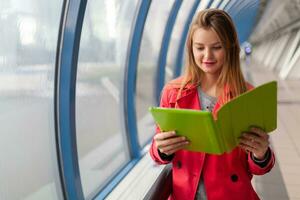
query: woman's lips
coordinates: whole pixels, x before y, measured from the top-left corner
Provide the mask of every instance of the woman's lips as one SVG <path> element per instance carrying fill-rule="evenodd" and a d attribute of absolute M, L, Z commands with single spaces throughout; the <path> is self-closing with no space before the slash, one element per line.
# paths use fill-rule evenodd
<path fill-rule="evenodd" d="M 202 63 L 207 66 L 215 65 L 214 64 L 218 62 L 212 61 L 206 61 Z"/>

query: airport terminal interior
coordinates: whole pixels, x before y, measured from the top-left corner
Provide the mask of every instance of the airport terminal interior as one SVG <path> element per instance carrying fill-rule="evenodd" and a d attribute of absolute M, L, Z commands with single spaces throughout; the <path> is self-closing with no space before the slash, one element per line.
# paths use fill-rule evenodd
<path fill-rule="evenodd" d="M 0 135 L 0 200 L 62 200 L 104 199 L 115 200 L 166 199 L 170 188 L 171 165 L 158 165 L 150 158 L 149 150 L 156 126 L 148 108 L 152 106 L 158 106 L 162 88 L 169 81 L 181 75 L 184 71 L 186 40 L 189 28 L 194 16 L 201 10 L 211 8 L 225 10 L 232 18 L 236 27 L 241 48 L 240 55 L 241 66 L 245 79 L 255 86 L 271 81 L 277 81 L 277 129 L 270 133 L 270 144 L 275 154 L 276 160 L 275 167 L 266 175 L 253 177 L 252 184 L 259 197 L 264 200 L 300 200 L 300 4 L 299 0 L 91 0 L 8 0 L 0 0 Z"/>

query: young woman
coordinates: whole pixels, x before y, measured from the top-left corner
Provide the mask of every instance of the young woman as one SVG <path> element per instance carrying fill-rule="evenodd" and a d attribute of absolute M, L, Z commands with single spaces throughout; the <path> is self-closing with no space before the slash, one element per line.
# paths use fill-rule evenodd
<path fill-rule="evenodd" d="M 172 193 L 169 199 L 190 200 L 196 199 L 227 200 L 238 200 L 245 199 L 250 200 L 259 199 L 251 184 L 252 176 L 265 174 L 271 170 L 275 161 L 274 155 L 269 146 L 268 136 L 262 129 L 253 127 L 251 131 L 242 133 L 239 146 L 235 148 L 232 152 L 219 155 L 215 155 L 199 152 L 193 152 L 184 150 L 185 145 L 189 145 L 189 141 L 183 137 L 176 136 L 175 131 L 165 132 L 161 132 L 157 127 L 157 133 L 154 137 L 150 151 L 153 160 L 160 164 L 166 164 L 172 162 L 172 178 L 173 184 Z M 222 10 L 212 9 L 200 11 L 192 23 L 188 35 L 186 47 L 187 51 L 186 70 L 184 75 L 166 84 L 163 90 L 160 105 L 162 107 L 207 110 L 211 111 L 215 117 L 221 106 L 228 101 L 252 88 L 245 80 L 241 72 L 239 56 L 240 49 L 236 31 L 232 20 L 228 14 Z"/>

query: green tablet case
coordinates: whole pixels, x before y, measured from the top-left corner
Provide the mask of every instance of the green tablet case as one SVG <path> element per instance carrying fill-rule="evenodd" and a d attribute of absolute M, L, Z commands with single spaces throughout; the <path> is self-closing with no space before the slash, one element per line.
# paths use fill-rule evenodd
<path fill-rule="evenodd" d="M 221 107 L 217 114 L 217 120 L 213 119 L 212 113 L 206 111 L 155 107 L 150 107 L 149 110 L 156 122 L 163 131 L 168 131 L 175 130 L 178 135 L 182 136 L 186 136 L 191 143 L 185 149 L 198 152 L 204 152 L 214 154 L 221 154 L 225 152 L 229 152 L 237 146 L 242 132 L 248 131 L 251 126 L 256 126 L 261 128 L 268 133 L 276 129 L 277 125 L 277 81 L 273 81 L 259 86 L 235 98 Z"/>

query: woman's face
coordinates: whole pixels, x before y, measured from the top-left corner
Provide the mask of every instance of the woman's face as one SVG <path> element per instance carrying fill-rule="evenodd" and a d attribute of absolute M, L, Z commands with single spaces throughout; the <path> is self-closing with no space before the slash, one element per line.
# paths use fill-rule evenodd
<path fill-rule="evenodd" d="M 207 29 L 199 28 L 194 32 L 193 39 L 192 49 L 195 61 L 198 67 L 206 74 L 215 75 L 219 75 L 225 60 L 225 50 L 216 32 L 211 29 Z"/>

